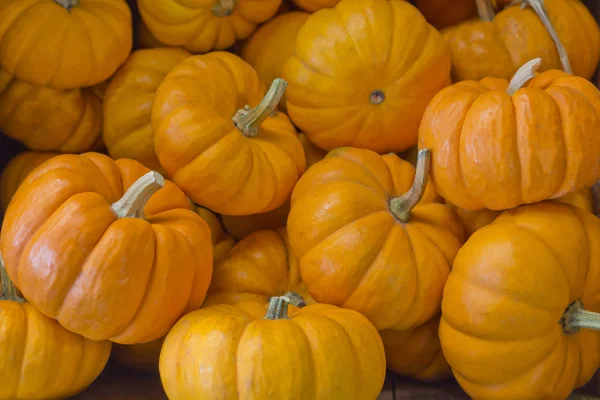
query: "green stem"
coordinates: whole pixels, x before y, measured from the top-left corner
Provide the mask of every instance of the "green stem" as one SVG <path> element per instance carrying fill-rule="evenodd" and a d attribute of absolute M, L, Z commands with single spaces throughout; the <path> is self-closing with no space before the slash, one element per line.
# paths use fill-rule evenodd
<path fill-rule="evenodd" d="M 480 20 L 486 22 L 490 22 L 495 18 L 495 13 L 491 4 L 489 0 L 475 0 L 476 5 L 479 17 Z"/>
<path fill-rule="evenodd" d="M 427 186 L 429 175 L 431 153 L 429 149 L 420 149 L 417 156 L 416 172 L 413 184 L 408 192 L 401 196 L 392 198 L 389 203 L 390 212 L 401 222 L 406 223 L 410 220 L 412 209 L 417 205 L 424 195 Z"/>
<path fill-rule="evenodd" d="M 581 301 L 576 299 L 566 310 L 561 321 L 564 332 L 568 334 L 577 333 L 582 328 L 596 330 L 600 330 L 600 313 L 597 313 L 585 310 Z"/>
<path fill-rule="evenodd" d="M 118 218 L 144 218 L 143 210 L 154 193 L 164 187 L 164 178 L 158 173 L 154 171 L 150 171 L 133 183 L 120 200 L 112 204 L 111 208 Z"/>
<path fill-rule="evenodd" d="M 214 16 L 219 17 L 226 17 L 232 14 L 235 7 L 235 0 L 216 0 L 216 1 L 212 8 L 212 12 Z"/>
<path fill-rule="evenodd" d="M 513 96 L 515 92 L 524 86 L 527 82 L 535 77 L 535 73 L 539 67 L 541 63 L 541 58 L 536 58 L 524 64 L 518 69 L 511 79 L 511 80 L 506 91 L 510 96 Z"/>
<path fill-rule="evenodd" d="M 306 304 L 300 295 L 299 295 L 294 292 L 289 292 L 282 296 L 274 296 L 269 299 L 269 303 L 266 314 L 264 319 L 271 320 L 289 319 L 288 314 L 288 308 L 289 304 L 291 304 L 301 308 L 305 306 Z"/>
<path fill-rule="evenodd" d="M 260 126 L 276 109 L 287 87 L 288 83 L 284 80 L 280 78 L 276 78 L 273 82 L 271 86 L 263 99 L 256 107 L 252 109 L 247 105 L 236 113 L 232 119 L 237 128 L 241 131 L 244 136 L 252 138 L 258 135 Z"/>
<path fill-rule="evenodd" d="M 2 291 L 0 295 L 0 300 L 4 300 L 22 302 L 26 301 L 22 296 L 11 280 L 7 272 L 1 255 L 0 256 L 0 278 Z"/>

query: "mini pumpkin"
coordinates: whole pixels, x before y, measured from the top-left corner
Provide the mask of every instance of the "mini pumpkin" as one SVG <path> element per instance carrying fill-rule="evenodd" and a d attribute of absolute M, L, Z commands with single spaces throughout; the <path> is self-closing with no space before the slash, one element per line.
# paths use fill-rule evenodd
<path fill-rule="evenodd" d="M 0 130 L 8 136 L 25 144 L 29 149 L 37 151 L 54 151 L 62 153 L 78 153 L 88 151 L 96 148 L 101 138 L 102 124 L 102 100 L 93 88 L 66 90 L 58 90 L 32 85 L 16 78 L 5 70 L 0 70 Z"/>
<path fill-rule="evenodd" d="M 57 89 L 73 89 L 95 85 L 109 78 L 126 59 L 132 47 L 132 16 L 127 2 L 123 0 L 4 0 L 0 17 L 0 66 L 18 78 L 34 85 L 45 86 Z"/>
<path fill-rule="evenodd" d="M 584 4 L 578 0 L 522 0 L 520 5 L 509 7 L 495 15 L 489 0 L 476 0 L 481 19 L 468 21 L 460 25 L 448 28 L 442 34 L 450 46 L 452 57 L 452 76 L 454 81 L 477 80 L 487 77 L 510 78 L 522 64 L 534 58 L 543 58 L 542 70 L 560 69 L 588 79 L 592 77 L 600 59 L 600 30 L 597 23 Z"/>
<path fill-rule="evenodd" d="M 586 383 L 600 366 L 600 332 L 591 329 L 600 329 L 600 287 L 600 253 L 596 245 L 600 239 L 600 219 L 576 206 L 554 202 L 544 202 L 533 205 L 525 205 L 505 212 L 492 223 L 474 233 L 458 253 L 444 291 L 440 335 L 443 352 L 461 386 L 473 399 L 565 399 L 576 388 Z"/>
<path fill-rule="evenodd" d="M 235 240 L 225 232 L 220 220 L 214 213 L 207 209 L 202 207 L 194 207 L 199 216 L 207 223 L 210 228 L 213 248 L 213 259 L 216 263 L 226 258 L 229 252 L 235 246 Z"/>
<path fill-rule="evenodd" d="M 212 249 L 209 229 L 204 220 L 191 210 L 187 197 L 172 183 L 133 160 L 122 159 L 115 162 L 105 155 L 94 153 L 80 155 L 61 155 L 53 158 L 32 171 L 18 189 L 5 214 L 0 242 L 1 250 L 8 273 L 28 301 L 43 313 L 70 330 L 92 340 L 110 340 L 123 344 L 147 342 L 164 336 L 184 311 L 199 308 L 206 294 L 212 273 Z"/>
<path fill-rule="evenodd" d="M 347 146 L 369 149 L 381 153 L 403 151 L 416 144 L 418 127 L 425 108 L 433 95 L 450 83 L 450 57 L 447 45 L 435 28 L 429 25 L 417 9 L 405 1 L 393 0 L 342 0 L 334 8 L 321 10 L 311 15 L 300 30 L 296 39 L 295 55 L 289 58 L 284 67 L 283 78 L 290 83 L 286 95 L 288 112 L 295 125 L 318 147 L 327 150 Z"/>
<path fill-rule="evenodd" d="M 126 158 L 137 160 L 147 167 L 161 173 L 163 172 L 154 150 L 153 133 L 151 125 L 151 111 L 156 91 L 170 70 L 182 61 L 193 55 L 185 50 L 176 48 L 155 48 L 135 51 L 113 77 L 104 97 L 104 126 L 103 137 L 109 153 L 113 159 Z"/>
<path fill-rule="evenodd" d="M 432 176 L 439 194 L 454 205 L 469 210 L 489 209 L 494 210 L 510 209 L 522 204 L 533 203 L 548 199 L 555 199 L 591 186 L 600 178 L 600 135 L 600 93 L 588 80 L 555 70 L 540 73 L 526 85 L 523 84 L 532 78 L 541 59 L 535 59 L 523 66 L 515 75 L 510 83 L 503 79 L 486 78 L 478 82 L 466 81 L 453 85 L 437 94 L 427 108 L 419 131 L 419 146 L 432 149 Z"/>
<path fill-rule="evenodd" d="M 341 148 L 332 151 L 321 161 L 312 166 L 299 181 L 292 195 L 287 229 L 292 250 L 298 258 L 302 277 L 308 291 L 317 302 L 332 304 L 358 311 L 367 317 L 379 330 L 388 329 L 403 330 L 415 327 L 434 317 L 439 311 L 442 291 L 454 257 L 463 242 L 463 229 L 459 220 L 449 208 L 437 202 L 434 185 L 428 183 L 429 150 L 421 148 L 416 173 L 412 165 L 393 154 L 380 156 L 371 151 L 349 148 Z"/>
<path fill-rule="evenodd" d="M 258 25 L 271 19 L 277 12 L 281 4 L 281 0 L 261 0 L 257 2 L 250 0 L 217 0 L 198 2 L 182 2 L 182 0 L 138 0 L 138 6 L 142 18 L 151 33 L 162 43 L 172 46 L 181 46 L 195 53 L 204 53 L 214 50 L 224 50 L 233 45 L 237 40 L 249 37 L 256 29 Z"/>
<path fill-rule="evenodd" d="M 8 277 L 0 258 L 0 280 L 2 288 L 0 299 L 0 374 L 2 381 L 0 388 L 0 400 L 20 400 L 69 398 L 85 390 L 101 373 L 108 360 L 111 349 L 111 343 L 107 341 L 100 342 L 88 340 L 65 329 L 57 322 L 45 316 L 22 298 Z"/>
<path fill-rule="evenodd" d="M 31 171 L 44 162 L 58 154 L 59 153 L 25 151 L 11 159 L 2 172 L 0 180 L 0 210 L 6 210 L 11 199 L 21 183 Z"/>
<path fill-rule="evenodd" d="M 160 373 L 163 386 L 169 398 L 174 400 L 201 399 L 289 399 L 303 396 L 317 399 L 344 400 L 377 399 L 385 378 L 385 359 L 383 347 L 378 333 L 365 317 L 354 311 L 323 304 L 309 305 L 299 310 L 293 308 L 288 312 L 288 296 L 272 298 L 267 308 L 263 303 L 247 302 L 230 305 L 216 305 L 186 314 L 167 335 L 160 358 Z M 292 368 L 292 373 L 281 373 Z"/>
<path fill-rule="evenodd" d="M 402 331 L 384 330 L 380 332 L 386 355 L 387 369 L 399 375 L 409 377 L 418 381 L 427 382 L 440 381 L 451 377 L 452 373 L 442 351 L 438 333 L 440 319 L 439 316 L 412 329 Z"/>
<path fill-rule="evenodd" d="M 287 82 L 277 79 L 265 95 L 264 86 L 251 66 L 237 56 L 222 51 L 204 55 L 190 57 L 175 67 L 166 77 L 156 93 L 152 111 L 155 151 L 162 166 L 175 183 L 196 203 L 220 214 L 245 215 L 268 212 L 282 205 L 288 198 L 298 178 L 304 171 L 306 163 L 304 151 L 295 129 L 285 114 L 281 112 L 274 113 Z"/>

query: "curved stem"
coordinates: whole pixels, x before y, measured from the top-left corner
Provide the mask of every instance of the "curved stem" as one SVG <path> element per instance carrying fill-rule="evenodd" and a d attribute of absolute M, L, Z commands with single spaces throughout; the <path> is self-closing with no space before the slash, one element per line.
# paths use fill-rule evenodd
<path fill-rule="evenodd" d="M 232 14 L 235 7 L 235 0 L 217 0 L 212 8 L 212 12 L 214 16 L 220 17 L 224 17 L 228 16 Z"/>
<path fill-rule="evenodd" d="M 22 296 L 11 280 L 5 268 L 3 260 L 0 254 L 0 275 L 1 287 L 2 291 L 0 294 L 0 300 L 7 300 L 11 301 L 24 302 L 26 301 Z"/>
<path fill-rule="evenodd" d="M 417 205 L 424 195 L 427 186 L 429 175 L 431 154 L 429 149 L 422 149 L 418 151 L 417 159 L 416 172 L 413 184 L 408 192 L 401 196 L 392 198 L 389 203 L 390 212 L 401 222 L 406 223 L 410 220 L 412 209 Z"/>
<path fill-rule="evenodd" d="M 143 211 L 147 203 L 154 193 L 164 187 L 164 178 L 158 173 L 154 171 L 150 171 L 135 181 L 122 197 L 120 200 L 112 204 L 111 208 L 118 218 L 144 218 Z"/>
<path fill-rule="evenodd" d="M 562 326 L 565 333 L 569 334 L 578 332 L 582 328 L 597 330 L 600 330 L 600 313 L 597 313 L 585 310 L 580 300 L 576 300 L 567 308 L 561 321 Z"/>
<path fill-rule="evenodd" d="M 495 14 L 492 6 L 489 0 L 475 0 L 476 5 L 479 17 L 481 21 L 489 22 L 493 20 L 495 16 Z"/>
<path fill-rule="evenodd" d="M 247 137 L 256 137 L 258 134 L 260 125 L 275 111 L 287 87 L 288 83 L 284 80 L 280 78 L 276 78 L 273 82 L 271 86 L 263 99 L 255 108 L 251 109 L 247 106 L 237 112 L 232 119 L 237 128 Z"/>
<path fill-rule="evenodd" d="M 306 305 L 302 297 L 294 292 L 289 292 L 282 296 L 274 296 L 269 299 L 269 303 L 266 314 L 264 318 L 270 320 L 289 319 L 288 314 L 288 309 L 289 303 L 298 307 L 303 307 Z"/>
<path fill-rule="evenodd" d="M 526 63 L 518 69 L 511 79 L 511 80 L 506 91 L 511 97 L 514 93 L 522 87 L 530 80 L 534 78 L 535 74 L 541 63 L 541 58 L 536 58 Z"/>
<path fill-rule="evenodd" d="M 524 2 L 530 6 L 539 17 L 554 42 L 561 61 L 562 66 L 564 71 L 572 75 L 572 69 L 568 55 L 554 27 L 549 18 L 545 8 L 543 0 L 524 0 Z"/>
<path fill-rule="evenodd" d="M 79 0 L 54 0 L 54 2 L 58 4 L 68 10 L 70 10 L 75 7 L 79 5 Z"/>

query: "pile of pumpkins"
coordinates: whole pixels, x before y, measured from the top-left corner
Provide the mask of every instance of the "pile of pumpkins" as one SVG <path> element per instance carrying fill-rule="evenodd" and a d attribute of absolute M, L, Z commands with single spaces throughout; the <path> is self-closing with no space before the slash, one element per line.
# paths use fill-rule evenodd
<path fill-rule="evenodd" d="M 137 370 L 158 374 L 169 399 L 377 399 L 387 370 L 428 383 L 453 376 L 471 398 L 488 400 L 564 398 L 591 379 L 600 364 L 600 225 L 593 186 L 600 178 L 600 91 L 589 81 L 600 60 L 600 28 L 580 0 L 454 0 L 293 0 L 204 0 L 4 0 L 0 6 L 0 131 L 29 148 L 11 160 L 1 176 L 0 205 L 5 213 L 0 236 L 2 296 L 0 308 L 0 399 L 62 399 L 83 391 L 99 376 L 109 358 Z"/>

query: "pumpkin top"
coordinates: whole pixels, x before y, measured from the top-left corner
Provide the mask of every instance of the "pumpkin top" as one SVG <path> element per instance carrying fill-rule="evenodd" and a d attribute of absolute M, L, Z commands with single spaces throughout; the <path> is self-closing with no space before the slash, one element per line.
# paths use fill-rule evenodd
<path fill-rule="evenodd" d="M 73 8 L 79 5 L 79 0 L 52 0 L 56 3 L 60 5 L 69 11 Z"/>

